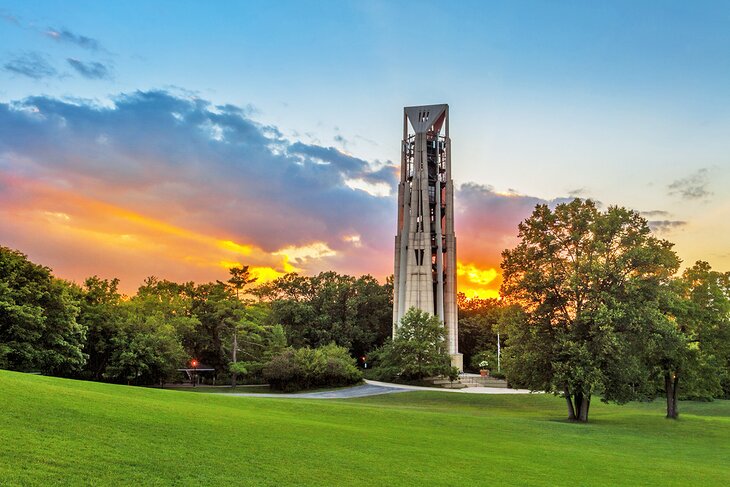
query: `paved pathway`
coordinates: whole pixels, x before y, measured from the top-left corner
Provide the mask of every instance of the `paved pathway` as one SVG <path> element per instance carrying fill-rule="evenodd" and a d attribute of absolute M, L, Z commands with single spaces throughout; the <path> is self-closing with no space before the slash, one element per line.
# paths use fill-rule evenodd
<path fill-rule="evenodd" d="M 531 391 L 523 389 L 515 389 L 492 387 L 469 387 L 461 389 L 452 389 L 428 387 L 404 385 L 380 382 L 376 381 L 366 380 L 367 384 L 398 388 L 403 390 L 440 392 L 478 394 L 530 394 Z"/>
<path fill-rule="evenodd" d="M 348 388 L 317 392 L 292 394 L 284 393 L 273 394 L 265 393 L 235 393 L 225 394 L 232 396 L 277 398 L 322 399 L 341 399 L 363 397 L 386 394 L 413 391 L 420 391 L 479 394 L 526 394 L 531 392 L 527 390 L 483 387 L 473 387 L 462 389 L 444 389 L 428 387 L 412 386 L 365 380 L 365 384 Z"/>
<path fill-rule="evenodd" d="M 258 397 L 290 398 L 313 399 L 337 399 L 362 397 L 392 393 L 407 392 L 407 390 L 399 388 L 382 385 L 374 385 L 366 382 L 366 384 L 357 386 L 327 391 L 304 393 L 230 393 L 225 395 L 235 396 Z"/>

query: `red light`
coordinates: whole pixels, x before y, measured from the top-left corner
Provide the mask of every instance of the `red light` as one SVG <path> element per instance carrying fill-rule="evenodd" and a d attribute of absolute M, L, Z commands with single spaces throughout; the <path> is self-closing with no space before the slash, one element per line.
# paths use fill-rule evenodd
<path fill-rule="evenodd" d="M 193 360 L 192 359 L 191 364 L 193 368 L 197 367 L 199 363 L 198 362 L 197 360 Z"/>

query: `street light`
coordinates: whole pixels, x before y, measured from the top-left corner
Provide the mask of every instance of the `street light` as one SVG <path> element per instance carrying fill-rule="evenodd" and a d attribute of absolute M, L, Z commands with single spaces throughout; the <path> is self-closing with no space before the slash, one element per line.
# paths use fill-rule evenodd
<path fill-rule="evenodd" d="M 193 368 L 193 387 L 196 387 L 197 377 L 196 369 L 199 364 L 199 363 L 196 359 L 192 359 L 194 360 L 191 360 L 191 365 Z"/>

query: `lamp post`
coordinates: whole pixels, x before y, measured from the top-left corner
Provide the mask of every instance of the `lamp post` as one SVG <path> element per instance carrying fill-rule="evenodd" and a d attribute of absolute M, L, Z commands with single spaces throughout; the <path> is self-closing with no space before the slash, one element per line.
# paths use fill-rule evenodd
<path fill-rule="evenodd" d="M 196 387 L 197 377 L 197 370 L 196 370 L 199 363 L 196 359 L 191 360 L 191 365 L 193 369 L 193 387 Z"/>
<path fill-rule="evenodd" d="M 500 338 L 500 334 L 501 333 L 497 332 L 497 356 L 498 368 L 498 372 L 501 373 L 501 349 Z"/>

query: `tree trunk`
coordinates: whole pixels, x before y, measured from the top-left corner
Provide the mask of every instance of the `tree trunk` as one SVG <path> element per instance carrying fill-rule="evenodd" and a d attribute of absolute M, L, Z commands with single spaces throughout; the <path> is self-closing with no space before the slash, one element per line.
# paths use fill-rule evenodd
<path fill-rule="evenodd" d="M 568 387 L 565 385 L 564 390 L 568 407 L 568 421 L 588 422 L 588 416 L 590 405 L 590 395 L 585 395 L 581 392 L 574 393 L 572 399 L 572 403 Z"/>
<path fill-rule="evenodd" d="M 234 331 L 233 338 L 233 339 L 232 361 L 235 367 L 235 365 L 237 361 L 237 332 Z M 237 384 L 236 383 L 237 375 L 235 371 L 236 370 L 233 370 L 231 375 L 232 385 L 233 388 L 235 388 Z"/>
<path fill-rule="evenodd" d="M 584 397 L 582 393 L 583 392 L 578 392 L 574 394 L 574 416 L 575 414 L 574 420 L 576 421 L 580 421 L 580 413 L 582 408 Z"/>
<path fill-rule="evenodd" d="M 669 419 L 677 419 L 679 414 L 677 401 L 678 395 L 678 386 L 679 378 L 677 374 L 665 373 L 665 385 L 667 409 L 667 413 L 666 417 Z"/>
<path fill-rule="evenodd" d="M 578 421 L 581 422 L 588 422 L 588 416 L 590 405 L 590 395 L 584 396 L 581 404 L 579 416 Z"/>
<path fill-rule="evenodd" d="M 567 404 L 568 410 L 568 421 L 572 421 L 576 420 L 575 408 L 574 408 L 571 396 L 567 384 L 564 387 L 564 393 Z"/>

